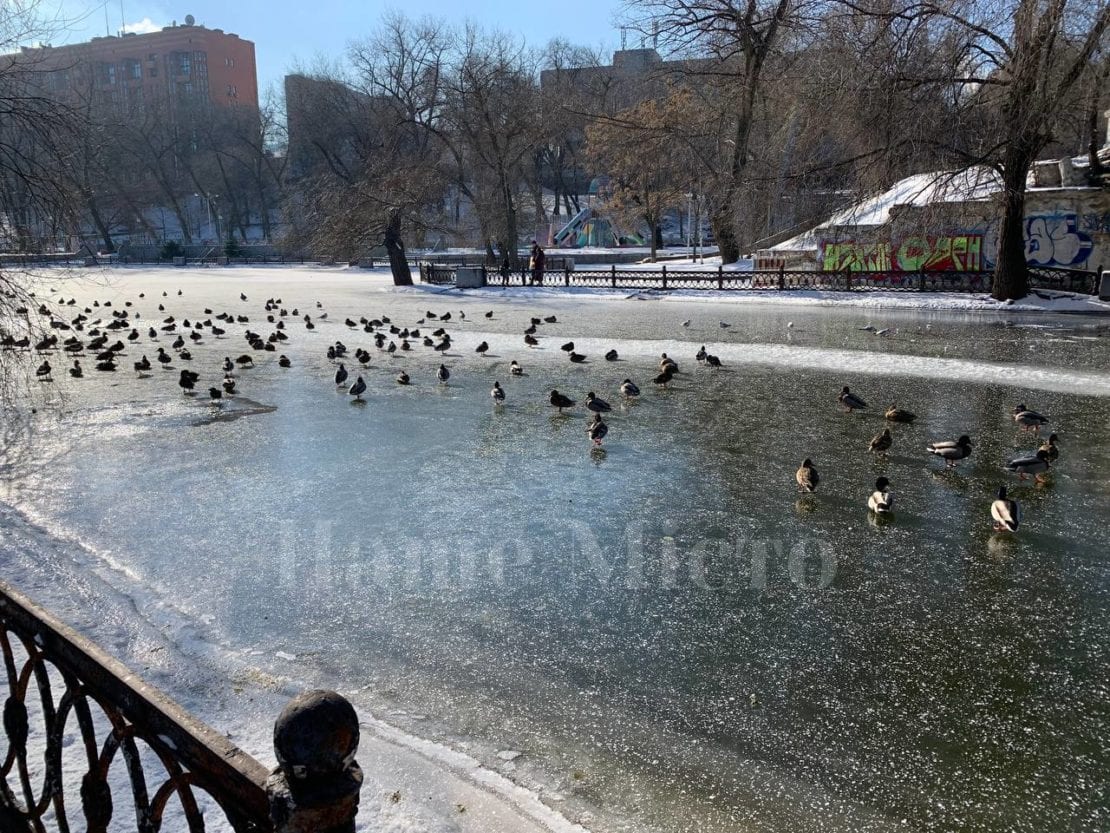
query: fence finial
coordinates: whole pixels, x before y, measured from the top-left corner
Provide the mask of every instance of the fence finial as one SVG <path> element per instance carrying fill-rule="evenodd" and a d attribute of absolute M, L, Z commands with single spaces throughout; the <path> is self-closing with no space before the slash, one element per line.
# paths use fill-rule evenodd
<path fill-rule="evenodd" d="M 355 759 L 359 741 L 359 725 L 355 710 L 348 701 L 336 692 L 316 690 L 303 693 L 288 703 L 277 720 L 274 731 L 275 752 L 279 765 L 267 781 L 270 810 L 276 833 L 353 833 L 363 775 Z"/>

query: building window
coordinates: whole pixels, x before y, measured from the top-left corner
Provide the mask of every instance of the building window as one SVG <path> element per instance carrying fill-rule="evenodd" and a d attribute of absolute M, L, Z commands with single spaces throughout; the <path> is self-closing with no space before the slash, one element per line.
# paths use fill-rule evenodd
<path fill-rule="evenodd" d="M 233 84 L 227 84 L 227 96 L 235 98 L 238 94 L 237 90 L 237 86 Z"/>
<path fill-rule="evenodd" d="M 182 85 L 183 94 L 187 95 L 191 95 L 193 92 L 193 85 L 191 82 L 187 82 Z"/>
<path fill-rule="evenodd" d="M 115 85 L 116 81 L 116 66 L 113 64 L 102 64 L 102 78 L 104 84 L 111 85 Z"/>
<path fill-rule="evenodd" d="M 141 80 L 142 76 L 142 68 L 141 63 L 137 60 L 129 60 L 127 68 L 127 74 L 130 79 L 137 80 Z"/>
<path fill-rule="evenodd" d="M 235 68 L 235 59 L 231 57 L 225 57 L 225 67 L 231 68 Z"/>
<path fill-rule="evenodd" d="M 187 75 L 191 74 L 192 68 L 192 57 L 191 53 L 178 53 L 178 64 L 179 74 L 183 75 Z"/>

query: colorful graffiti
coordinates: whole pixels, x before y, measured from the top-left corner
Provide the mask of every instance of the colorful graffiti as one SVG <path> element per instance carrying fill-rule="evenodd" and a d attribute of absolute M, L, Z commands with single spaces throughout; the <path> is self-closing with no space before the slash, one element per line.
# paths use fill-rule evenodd
<path fill-rule="evenodd" d="M 1092 238 L 1079 229 L 1079 221 L 1075 212 L 1046 212 L 1029 215 L 1025 220 L 1026 260 L 1031 265 L 1070 267 L 1084 264 L 1094 248 Z"/>
<path fill-rule="evenodd" d="M 982 257 L 982 236 L 978 234 L 952 234 L 917 236 L 904 239 L 896 247 L 892 242 L 826 241 L 821 243 L 819 262 L 823 271 L 979 271 L 983 268 Z"/>

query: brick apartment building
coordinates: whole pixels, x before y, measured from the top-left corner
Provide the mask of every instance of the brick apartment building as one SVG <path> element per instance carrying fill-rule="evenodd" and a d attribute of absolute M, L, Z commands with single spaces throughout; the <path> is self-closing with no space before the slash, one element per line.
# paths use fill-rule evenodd
<path fill-rule="evenodd" d="M 206 101 L 219 106 L 259 106 L 254 43 L 235 34 L 194 24 L 191 15 L 184 25 L 173 25 L 152 33 L 99 37 L 83 43 L 54 47 L 23 48 L 19 54 L 7 57 L 34 69 L 48 93 L 61 99 L 89 100 L 94 107 L 134 109 L 165 101 L 172 105 L 194 105 Z"/>

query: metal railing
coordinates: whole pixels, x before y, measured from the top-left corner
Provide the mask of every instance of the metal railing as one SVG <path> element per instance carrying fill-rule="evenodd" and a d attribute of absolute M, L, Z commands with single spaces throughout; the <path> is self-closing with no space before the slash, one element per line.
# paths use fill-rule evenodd
<path fill-rule="evenodd" d="M 0 583 L 0 644 L 8 690 L 3 710 L 4 747 L 0 747 L 0 830 L 23 833 L 84 828 L 92 833 L 132 822 L 112 817 L 115 805 L 133 805 L 135 830 L 151 833 L 161 830 L 168 813 L 185 820 L 173 829 L 206 830 L 205 795 L 215 803 L 235 833 L 265 833 L 302 830 L 295 806 L 313 806 L 313 812 L 349 813 L 353 821 L 361 775 L 353 758 L 359 730 L 353 709 L 343 700 L 347 736 L 353 719 L 354 747 L 342 748 L 343 772 L 314 772 L 282 749 L 298 749 L 296 740 L 305 736 L 305 725 L 296 721 L 304 709 L 341 709 L 332 693 L 315 692 L 293 701 L 280 718 L 274 740 L 281 766 L 273 773 L 218 732 L 201 723 L 102 650 L 6 584 Z M 357 781 L 353 801 L 340 808 L 334 792 L 335 783 Z M 325 780 L 333 794 L 323 805 L 305 798 L 304 790 L 317 791 Z M 130 796 L 112 795 L 126 788 Z"/>
<path fill-rule="evenodd" d="M 669 290 L 673 289 L 783 291 L 813 290 L 839 292 L 989 292 L 994 278 L 991 272 L 926 271 L 830 272 L 779 269 L 754 271 L 677 269 L 664 265 L 654 269 L 621 269 L 614 265 L 604 269 L 571 269 L 568 264 L 561 270 L 546 270 L 540 285 L 551 287 L 587 287 L 638 290 Z M 1030 267 L 1031 288 L 1059 290 L 1083 294 L 1097 294 L 1097 273 L 1078 270 Z M 532 273 L 516 271 L 506 273 L 484 268 L 486 285 L 503 287 L 533 285 Z M 420 272 L 422 282 L 441 285 L 455 284 L 457 266 L 421 263 Z"/>

